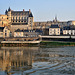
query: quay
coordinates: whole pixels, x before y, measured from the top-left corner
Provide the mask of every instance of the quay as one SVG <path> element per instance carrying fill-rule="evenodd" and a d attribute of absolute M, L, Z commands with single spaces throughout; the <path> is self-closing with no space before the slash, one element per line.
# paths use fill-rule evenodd
<path fill-rule="evenodd" d="M 10 44 L 10 43 L 14 44 L 15 42 L 15 44 L 20 43 L 24 44 L 24 43 L 28 44 L 26 43 L 35 43 L 33 44 L 38 43 L 42 42 L 40 40 L 38 40 L 40 41 L 1 41 L 1 43 L 6 43 Z"/>

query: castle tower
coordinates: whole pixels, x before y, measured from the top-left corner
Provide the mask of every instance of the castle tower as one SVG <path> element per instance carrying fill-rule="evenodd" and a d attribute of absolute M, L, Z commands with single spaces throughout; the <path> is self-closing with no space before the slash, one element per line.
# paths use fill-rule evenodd
<path fill-rule="evenodd" d="M 9 23 L 11 23 L 11 10 L 9 6 L 8 12 L 6 14 L 8 17 Z"/>
<path fill-rule="evenodd" d="M 27 27 L 31 27 L 30 30 L 34 29 L 33 28 L 33 25 L 34 19 L 32 14 L 29 8 L 29 12 L 28 23 L 29 26 Z"/>

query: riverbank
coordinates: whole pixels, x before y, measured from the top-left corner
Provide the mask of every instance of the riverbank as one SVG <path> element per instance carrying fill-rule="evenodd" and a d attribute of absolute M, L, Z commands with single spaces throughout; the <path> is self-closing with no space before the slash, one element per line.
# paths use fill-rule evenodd
<path fill-rule="evenodd" d="M 57 42 L 53 41 L 43 41 L 40 43 L 40 47 L 52 47 L 65 46 L 75 46 L 75 42 L 67 42 L 55 41 Z"/>
<path fill-rule="evenodd" d="M 68 42 L 56 41 L 41 41 L 41 42 L 37 44 L 38 43 L 8 43 L 2 44 L 4 43 L 0 44 L 0 47 L 47 47 L 47 48 L 51 47 L 55 47 L 64 46 L 75 46 L 75 42 Z"/>

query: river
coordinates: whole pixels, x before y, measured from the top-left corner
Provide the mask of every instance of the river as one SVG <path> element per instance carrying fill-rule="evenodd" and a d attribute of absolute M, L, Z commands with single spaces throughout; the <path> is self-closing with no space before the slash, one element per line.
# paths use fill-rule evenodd
<path fill-rule="evenodd" d="M 75 47 L 60 47 L 48 48 L 32 47 L 1 47 L 0 50 L 0 75 L 75 75 Z"/>

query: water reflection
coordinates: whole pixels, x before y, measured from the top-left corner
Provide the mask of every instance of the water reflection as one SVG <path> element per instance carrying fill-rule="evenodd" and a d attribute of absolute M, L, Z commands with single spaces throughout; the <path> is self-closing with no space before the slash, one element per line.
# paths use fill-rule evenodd
<path fill-rule="evenodd" d="M 39 49 L 34 47 L 32 48 L 28 47 L 30 48 L 24 47 L 25 48 L 21 47 L 23 48 L 19 47 L 13 47 L 15 48 L 11 47 L 2 47 L 0 50 L 0 66 L 1 70 L 6 72 L 7 74 L 11 71 L 19 71 L 24 70 L 24 71 L 28 69 L 31 69 L 32 68 L 32 64 L 33 60 L 31 59 L 35 56 L 32 56 L 32 53 L 34 49 L 35 51 L 34 52 L 38 50 Z"/>
<path fill-rule="evenodd" d="M 71 47 L 57 48 L 47 48 L 31 47 L 1 47 L 0 52 L 0 75 L 13 75 L 11 74 L 18 75 L 42 75 L 40 74 L 45 75 L 55 75 L 53 74 L 57 75 L 70 74 L 75 74 L 75 47 Z"/>

